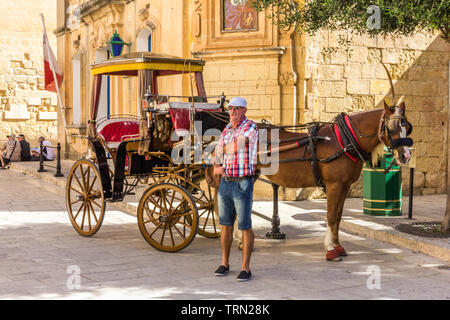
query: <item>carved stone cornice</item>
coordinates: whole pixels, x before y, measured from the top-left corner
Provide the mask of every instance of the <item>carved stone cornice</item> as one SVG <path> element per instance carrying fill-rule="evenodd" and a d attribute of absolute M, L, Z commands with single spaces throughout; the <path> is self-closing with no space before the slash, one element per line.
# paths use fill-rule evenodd
<path fill-rule="evenodd" d="M 194 56 L 198 58 L 203 57 L 228 57 L 232 54 L 234 56 L 273 56 L 278 57 L 284 54 L 286 47 L 278 46 L 280 47 L 271 47 L 249 48 L 239 48 L 223 49 L 203 51 L 190 51 Z"/>
<path fill-rule="evenodd" d="M 83 18 L 106 6 L 110 4 L 113 5 L 121 5 L 123 6 L 132 1 L 122 0 L 89 0 L 81 5 L 80 8 L 80 18 Z"/>
<path fill-rule="evenodd" d="M 84 18 L 87 14 L 88 15 L 97 10 L 100 9 L 110 3 L 111 0 L 89 0 L 81 5 L 79 8 L 80 10 L 80 18 Z"/>
<path fill-rule="evenodd" d="M 70 31 L 70 29 L 65 26 L 60 26 L 62 27 L 59 27 L 52 32 L 58 37 L 65 34 L 65 33 Z"/>
<path fill-rule="evenodd" d="M 126 0 L 89 0 L 80 6 L 80 14 L 83 21 L 90 26 L 88 35 L 90 48 L 95 50 L 106 46 L 107 42 L 112 36 L 115 30 L 120 30 L 123 24 L 123 13 L 125 9 Z"/>

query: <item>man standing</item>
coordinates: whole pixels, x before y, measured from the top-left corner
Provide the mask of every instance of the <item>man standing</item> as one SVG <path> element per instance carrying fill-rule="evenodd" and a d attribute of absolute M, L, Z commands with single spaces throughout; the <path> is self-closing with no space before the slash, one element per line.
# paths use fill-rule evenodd
<path fill-rule="evenodd" d="M 20 145 L 15 139 L 15 134 L 7 135 L 8 141 L 5 143 L 3 148 L 4 152 L 0 153 L 1 168 L 4 169 L 8 169 L 7 165 L 8 165 L 10 161 L 20 161 L 21 146 Z"/>
<path fill-rule="evenodd" d="M 26 141 L 25 138 L 24 134 L 20 134 L 18 137 L 18 140 L 20 144 L 21 148 L 21 152 L 20 157 L 21 157 L 21 161 L 30 161 L 31 159 L 30 145 L 29 142 Z"/>
<path fill-rule="evenodd" d="M 221 277 L 229 272 L 229 258 L 233 237 L 233 226 L 237 215 L 238 229 L 242 231 L 243 259 L 241 271 L 236 280 L 241 281 L 250 280 L 252 276 L 249 265 L 254 239 L 251 217 L 253 198 L 253 189 L 257 152 L 258 130 L 257 125 L 252 121 L 246 118 L 247 102 L 244 98 L 236 97 L 229 102 L 228 107 L 231 122 L 224 128 L 215 151 L 214 168 L 214 174 L 222 176 L 218 193 L 219 222 L 222 227 L 221 235 L 222 263 L 214 274 Z"/>

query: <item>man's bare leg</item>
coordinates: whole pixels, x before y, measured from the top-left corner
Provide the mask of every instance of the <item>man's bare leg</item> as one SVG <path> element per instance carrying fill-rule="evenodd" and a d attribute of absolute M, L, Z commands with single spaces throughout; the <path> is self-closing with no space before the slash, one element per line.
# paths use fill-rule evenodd
<path fill-rule="evenodd" d="M 233 226 L 222 226 L 221 234 L 221 238 L 222 258 L 222 263 L 225 267 L 229 267 L 229 259 L 233 237 Z"/>
<path fill-rule="evenodd" d="M 241 269 L 247 271 L 248 273 L 250 269 L 249 267 L 251 255 L 252 249 L 253 251 L 254 239 L 254 234 L 253 229 L 250 229 L 246 230 L 242 230 L 242 243 L 243 257 L 243 261 Z"/>

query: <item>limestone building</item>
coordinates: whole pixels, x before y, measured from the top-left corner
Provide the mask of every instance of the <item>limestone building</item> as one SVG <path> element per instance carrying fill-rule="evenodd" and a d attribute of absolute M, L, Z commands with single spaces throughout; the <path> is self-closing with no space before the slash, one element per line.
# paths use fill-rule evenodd
<path fill-rule="evenodd" d="M 58 60 L 64 65 L 63 102 L 72 142 L 64 147 L 71 158 L 81 157 L 87 150 L 86 141 L 78 137 L 86 135 L 86 125 L 89 117 L 91 76 L 89 66 L 108 57 L 106 44 L 116 29 L 124 41 L 131 44 L 124 51 L 150 51 L 182 57 L 197 57 L 207 61 L 204 71 L 205 87 L 208 95 L 219 95 L 223 92 L 228 96 L 240 95 L 248 100 L 248 117 L 254 120 L 265 119 L 273 123 L 287 125 L 316 121 L 329 121 L 341 111 L 352 112 L 381 107 L 383 99 L 391 96 L 388 78 L 379 60 L 384 62 L 393 76 L 396 94 L 406 102 L 408 119 L 414 126 L 412 137 L 415 141 L 417 160 L 415 184 L 417 192 L 428 194 L 445 192 L 447 165 L 446 139 L 449 98 L 448 92 L 450 47 L 438 34 L 418 33 L 411 37 L 364 37 L 348 32 L 331 32 L 324 30 L 312 37 L 289 30 L 280 30 L 261 13 L 257 14 L 246 1 L 228 0 L 58 0 L 56 35 L 58 39 Z M 100 114 L 128 113 L 137 114 L 136 85 L 131 78 L 108 80 L 103 82 L 106 89 L 100 101 Z M 161 84 L 161 92 L 167 87 L 172 94 L 190 95 L 189 78 L 180 76 L 178 80 Z M 299 190 L 284 190 L 286 197 L 295 198 Z M 352 195 L 361 195 L 361 188 L 357 186 L 352 190 Z M 408 170 L 404 170 L 404 185 L 408 184 Z M 59 130 L 59 138 L 64 141 L 63 131 Z"/>
<path fill-rule="evenodd" d="M 52 0 L 18 0 L 16 1 L 0 1 L 0 10 L 2 16 L 0 23 L 0 137 L 0 144 L 7 140 L 5 135 L 12 133 L 17 135 L 23 133 L 33 146 L 37 146 L 37 138 L 42 135 L 53 142 L 57 142 L 57 103 L 56 94 L 44 90 L 43 45 L 43 31 L 40 14 L 44 13 L 50 44 L 56 52 L 56 37 L 52 32 L 56 26 L 56 2 Z"/>

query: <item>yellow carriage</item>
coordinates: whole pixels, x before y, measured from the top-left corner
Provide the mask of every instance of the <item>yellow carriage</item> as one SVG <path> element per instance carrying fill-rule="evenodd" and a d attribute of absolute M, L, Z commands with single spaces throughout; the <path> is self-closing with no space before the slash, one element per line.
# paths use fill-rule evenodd
<path fill-rule="evenodd" d="M 142 235 L 149 244 L 162 251 L 175 252 L 188 246 L 198 233 L 207 237 L 218 237 L 220 233 L 214 191 L 205 184 L 204 167 L 207 163 L 203 154 L 212 141 L 203 135 L 212 129 L 221 132 L 228 121 L 228 115 L 224 110 L 225 96 L 206 97 L 202 73 L 205 61 L 196 59 L 186 59 L 147 52 L 136 52 L 113 58 L 90 66 L 93 77 L 91 108 L 91 119 L 88 126 L 88 141 L 93 156 L 76 162 L 69 172 L 66 187 L 66 205 L 72 225 L 81 236 L 92 236 L 101 228 L 107 202 L 123 201 L 126 195 L 136 193 L 137 187 L 146 186 L 139 200 L 137 211 L 138 225 Z M 140 115 L 112 115 L 97 120 L 102 78 L 103 75 L 114 76 L 137 77 L 137 93 L 140 103 Z M 158 78 L 188 73 L 191 81 L 195 79 L 197 95 L 185 96 L 160 95 L 158 91 Z M 195 123 L 200 123 L 200 129 L 196 128 Z M 200 161 L 195 155 L 202 154 Z M 213 98 L 213 103 L 207 101 Z"/>

